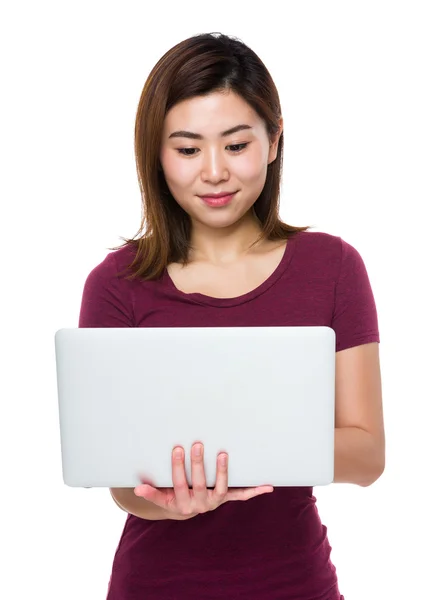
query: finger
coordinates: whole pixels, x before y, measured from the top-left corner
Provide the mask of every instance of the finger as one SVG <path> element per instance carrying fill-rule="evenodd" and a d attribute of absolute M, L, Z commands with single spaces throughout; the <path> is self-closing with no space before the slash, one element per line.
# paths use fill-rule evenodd
<path fill-rule="evenodd" d="M 179 446 L 173 449 L 172 456 L 172 476 L 177 510 L 183 514 L 188 514 L 191 508 L 191 498 L 189 490 L 189 485 L 186 476 L 184 461 L 184 449 Z"/>
<path fill-rule="evenodd" d="M 218 506 L 226 501 L 226 497 L 228 490 L 228 453 L 220 453 L 217 458 L 216 484 L 212 494 L 212 500 L 214 505 Z"/>
<path fill-rule="evenodd" d="M 245 501 L 257 496 L 264 494 L 273 492 L 274 490 L 273 486 L 260 486 L 255 488 L 242 488 L 230 489 L 227 494 L 225 501 Z"/>
<path fill-rule="evenodd" d="M 171 502 L 173 495 L 173 491 L 167 488 L 165 491 L 155 488 L 152 486 L 147 484 L 143 484 L 135 488 L 134 492 L 136 496 L 141 497 L 149 501 L 166 510 L 169 510 Z"/>
<path fill-rule="evenodd" d="M 208 507 L 208 493 L 206 485 L 206 481 L 204 465 L 204 447 L 202 443 L 197 443 L 192 447 L 191 454 L 191 463 L 192 483 L 194 503 L 193 509 L 199 512 L 205 512 Z"/>

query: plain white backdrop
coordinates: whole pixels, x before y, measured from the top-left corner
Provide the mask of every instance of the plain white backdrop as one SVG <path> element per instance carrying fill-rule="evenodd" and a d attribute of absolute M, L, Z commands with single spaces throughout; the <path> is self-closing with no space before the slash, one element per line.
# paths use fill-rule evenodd
<path fill-rule="evenodd" d="M 54 347 L 55 330 L 77 325 L 85 277 L 124 236 L 133 237 L 140 225 L 141 209 L 133 151 L 134 114 L 146 78 L 157 60 L 176 43 L 197 33 L 218 31 L 239 37 L 263 59 L 279 90 L 284 118 L 284 168 L 281 217 L 289 223 L 340 236 L 359 250 L 367 267 L 378 310 L 381 341 L 380 348 L 388 461 L 383 477 L 369 488 L 340 484 L 314 489 L 322 521 L 326 524 L 342 593 L 347 600 L 399 600 L 429 597 L 427 581 L 428 543 L 428 335 L 429 283 L 427 223 L 429 200 L 429 10 L 427 1 L 320 1 L 264 3 L 234 2 L 20 2 L 0 9 L 1 91 L 0 97 L 2 290 L 1 295 L 1 464 L 0 523 L 2 554 L 1 597 L 10 600 L 27 598 L 96 600 L 105 598 L 113 557 L 126 516 L 114 503 L 107 489 L 69 489 L 62 480 Z"/>

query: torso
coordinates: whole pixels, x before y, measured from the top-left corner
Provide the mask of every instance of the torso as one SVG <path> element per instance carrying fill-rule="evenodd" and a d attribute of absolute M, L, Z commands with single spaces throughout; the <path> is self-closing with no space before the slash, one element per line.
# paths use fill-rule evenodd
<path fill-rule="evenodd" d="M 135 258 L 135 249 L 128 248 L 109 254 L 97 269 L 100 276 L 94 277 L 86 288 L 79 323 L 79 327 L 266 327 L 325 326 L 335 328 L 337 350 L 376 340 L 378 333 L 376 311 L 363 267 L 340 238 L 319 232 L 304 232 L 288 239 L 288 260 L 284 261 L 284 269 L 275 269 L 285 249 L 285 242 L 258 257 L 256 252 L 239 266 L 224 269 L 193 263 L 183 270 L 172 265 L 170 271 L 177 286 L 191 292 L 224 295 L 239 294 L 245 297 L 237 302 L 190 297 L 172 290 L 172 283 L 163 277 L 156 281 L 129 281 L 118 277 Z M 309 598 L 320 597 L 340 600 L 335 569 L 330 561 L 330 548 L 326 527 L 322 525 L 311 487 L 276 487 L 273 493 L 263 495 L 247 502 L 228 502 L 218 509 L 184 522 L 170 520 L 150 521 L 129 515 L 118 550 L 115 556 L 108 599 L 139 597 L 150 599 L 164 597 L 205 599 L 243 597 L 247 600 L 292 597 Z M 279 270 L 279 276 L 260 293 L 248 298 L 244 294 L 268 278 L 270 271 Z M 342 278 L 338 280 L 344 253 L 348 250 Z M 243 404 L 243 423 L 252 410 Z M 189 377 L 195 377 L 195 365 L 189 364 Z M 119 292 L 112 293 L 107 281 Z M 361 301 L 353 302 L 356 291 Z M 249 382 L 242 382 L 244 391 Z"/>
<path fill-rule="evenodd" d="M 167 268 L 168 273 L 176 288 L 185 293 L 198 293 L 217 298 L 234 298 L 248 293 L 260 286 L 275 271 L 282 259 L 286 246 L 286 241 L 279 242 L 267 242 L 263 249 L 248 254 L 239 261 L 232 264 L 218 265 L 203 261 L 193 262 L 185 267 L 178 263 L 171 263 Z"/>

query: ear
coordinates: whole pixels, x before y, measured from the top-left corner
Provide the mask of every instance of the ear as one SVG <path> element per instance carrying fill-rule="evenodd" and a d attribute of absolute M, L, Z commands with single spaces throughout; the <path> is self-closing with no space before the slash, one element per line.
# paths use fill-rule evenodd
<path fill-rule="evenodd" d="M 279 120 L 279 129 L 277 133 L 275 135 L 270 144 L 268 160 L 268 165 L 272 162 L 277 158 L 277 154 L 279 139 L 283 131 L 283 120 L 282 116 Z"/>

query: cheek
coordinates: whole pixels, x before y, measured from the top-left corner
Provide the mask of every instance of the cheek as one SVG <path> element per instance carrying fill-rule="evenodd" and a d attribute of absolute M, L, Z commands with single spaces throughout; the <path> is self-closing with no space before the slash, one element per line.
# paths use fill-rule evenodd
<path fill-rule="evenodd" d="M 164 161 L 163 166 L 166 179 L 173 185 L 177 187 L 185 187 L 191 183 L 192 183 L 195 177 L 195 166 L 192 168 L 191 162 L 178 159 L 174 157 L 170 157 Z"/>
<path fill-rule="evenodd" d="M 261 152 L 256 152 L 243 157 L 243 161 L 237 161 L 234 170 L 237 177 L 244 183 L 250 184 L 255 184 L 260 182 L 261 178 L 265 179 L 267 166 L 266 161 L 264 163 L 263 157 Z"/>

